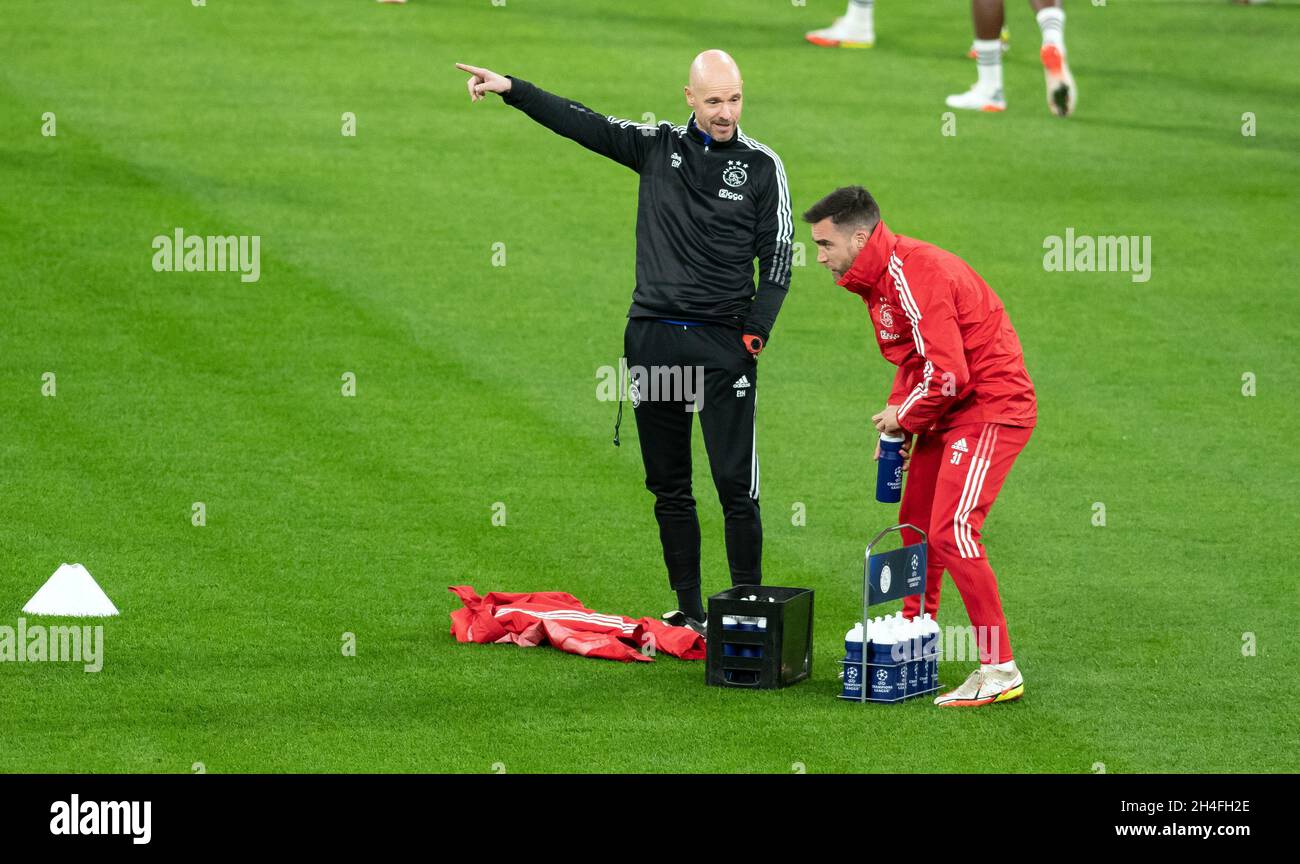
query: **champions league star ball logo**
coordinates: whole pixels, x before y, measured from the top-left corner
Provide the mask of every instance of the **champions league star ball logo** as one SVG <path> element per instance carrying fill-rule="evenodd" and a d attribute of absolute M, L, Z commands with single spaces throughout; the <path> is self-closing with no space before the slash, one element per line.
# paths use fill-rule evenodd
<path fill-rule="evenodd" d="M 886 565 L 881 569 L 879 580 L 881 593 L 889 592 L 892 581 L 892 574 L 890 566 Z"/>
<path fill-rule="evenodd" d="M 729 186 L 734 188 L 742 186 L 747 180 L 747 175 L 746 170 L 748 165 L 737 160 L 728 160 L 728 167 L 724 170 L 723 177 L 723 181 Z"/>

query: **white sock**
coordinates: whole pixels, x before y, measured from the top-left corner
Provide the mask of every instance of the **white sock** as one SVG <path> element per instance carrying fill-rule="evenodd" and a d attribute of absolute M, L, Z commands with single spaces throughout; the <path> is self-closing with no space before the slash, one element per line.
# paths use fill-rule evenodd
<path fill-rule="evenodd" d="M 1005 662 L 996 664 L 984 664 L 986 668 L 990 668 L 1000 672 L 1013 672 L 1018 671 L 1014 660 L 1010 660 Z"/>
<path fill-rule="evenodd" d="M 1047 7 L 1038 11 L 1036 16 L 1042 35 L 1043 45 L 1051 44 L 1063 48 L 1064 44 L 1063 32 L 1065 21 L 1065 14 L 1062 8 L 1056 7 Z"/>
<path fill-rule="evenodd" d="M 850 0 L 845 15 L 845 24 L 858 29 L 873 30 L 873 10 L 874 0 Z"/>
<path fill-rule="evenodd" d="M 984 40 L 976 39 L 973 44 L 977 56 L 978 78 L 978 86 L 982 93 L 989 96 L 1001 93 L 1003 84 L 1001 59 L 1002 55 L 1000 39 Z"/>

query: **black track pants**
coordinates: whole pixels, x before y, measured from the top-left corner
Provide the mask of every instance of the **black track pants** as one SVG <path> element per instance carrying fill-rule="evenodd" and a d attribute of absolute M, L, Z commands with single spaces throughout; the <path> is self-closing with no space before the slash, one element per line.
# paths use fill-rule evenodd
<path fill-rule="evenodd" d="M 715 487 L 724 512 L 726 547 L 733 585 L 761 583 L 762 534 L 759 507 L 759 468 L 755 445 L 755 409 L 757 362 L 742 345 L 740 330 L 723 325 L 678 326 L 653 319 L 628 319 L 623 348 L 632 382 L 630 389 L 648 488 L 655 496 L 655 509 L 670 585 L 675 591 L 700 585 L 700 531 L 692 489 L 691 437 L 693 419 L 698 412 Z"/>

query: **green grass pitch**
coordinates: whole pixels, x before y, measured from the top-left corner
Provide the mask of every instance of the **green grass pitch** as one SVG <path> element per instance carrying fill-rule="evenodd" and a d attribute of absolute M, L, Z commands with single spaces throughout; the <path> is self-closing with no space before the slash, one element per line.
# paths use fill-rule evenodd
<path fill-rule="evenodd" d="M 69 3 L 9 0 L 0 40 L 0 625 L 16 626 L 22 605 L 63 560 L 84 562 L 123 612 L 106 624 L 103 671 L 56 663 L 0 663 L 0 771 L 279 771 L 624 772 L 962 771 L 1105 772 L 1295 771 L 1296 622 L 1297 452 L 1296 249 L 1300 6 L 1199 2 L 1067 2 L 1067 40 L 1082 99 L 1068 122 L 1048 116 L 1029 9 L 1012 0 L 1005 115 L 961 114 L 945 136 L 943 97 L 973 82 L 967 4 L 880 1 L 873 51 L 815 49 L 801 35 L 843 13 L 840 0 L 622 3 L 572 0 L 381 4 L 356 0 Z M 453 583 L 489 590 L 569 590 L 597 610 L 654 616 L 671 606 L 630 417 L 621 449 L 610 446 L 615 405 L 595 399 L 598 367 L 617 363 L 633 277 L 635 175 L 546 131 L 496 99 L 471 106 L 457 60 L 520 76 L 612 115 L 686 120 L 681 88 L 691 57 L 710 46 L 731 51 L 746 77 L 744 129 L 783 156 L 797 213 L 835 186 L 858 181 L 874 191 L 892 228 L 955 250 L 1002 296 L 1020 333 L 1040 402 L 1040 425 L 991 514 L 985 534 L 1027 686 L 1021 703 L 969 711 L 841 704 L 834 674 L 858 602 L 863 544 L 896 514 L 873 500 L 870 423 L 892 375 L 871 341 L 861 301 L 834 285 L 808 248 L 762 363 L 761 451 L 767 582 L 817 591 L 815 678 L 783 692 L 736 692 L 703 686 L 703 663 L 613 664 L 542 650 L 456 644 L 447 633 Z M 193 234 L 260 234 L 262 275 L 153 272 L 151 239 L 180 227 Z M 1066 232 L 1151 236 L 1151 281 L 1135 284 L 1127 273 L 1045 273 L 1043 239 Z M 697 432 L 695 475 L 704 536 L 706 594 L 727 585 L 720 513 Z M 966 624 L 958 595 L 947 583 L 941 623 Z M 943 683 L 958 684 L 969 664 L 947 664 Z M 357 136 L 340 135 L 342 112 L 355 112 Z M 340 395 L 343 373 L 356 373 L 356 397 Z M 207 526 L 191 525 L 192 503 L 206 504 Z M 56 396 L 41 395 L 43 373 L 56 373 Z M 356 634 L 356 657 L 342 656 L 343 633 Z M 56 115 L 56 136 L 40 134 L 45 112 Z"/>

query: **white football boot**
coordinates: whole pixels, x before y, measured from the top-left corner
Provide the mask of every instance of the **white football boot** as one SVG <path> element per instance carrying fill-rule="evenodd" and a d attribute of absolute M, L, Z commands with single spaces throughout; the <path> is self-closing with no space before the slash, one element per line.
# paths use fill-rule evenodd
<path fill-rule="evenodd" d="M 875 41 L 874 26 L 861 27 L 850 24 L 842 15 L 829 27 L 806 33 L 805 38 L 810 43 L 824 47 L 867 48 L 874 47 Z"/>
<path fill-rule="evenodd" d="M 957 688 L 934 698 L 934 705 L 950 707 L 970 707 L 1017 700 L 1024 694 L 1024 684 L 1023 677 L 1017 667 L 1007 671 L 1001 671 L 992 666 L 981 665 Z"/>
<path fill-rule="evenodd" d="M 1001 89 L 991 91 L 977 84 L 964 93 L 951 95 L 946 98 L 947 107 L 988 112 L 1001 112 L 1006 110 L 1006 101 Z"/>

